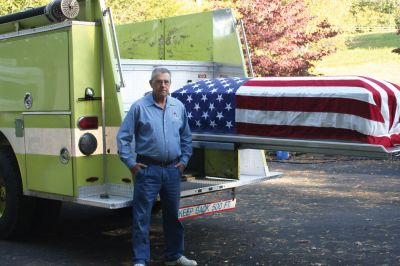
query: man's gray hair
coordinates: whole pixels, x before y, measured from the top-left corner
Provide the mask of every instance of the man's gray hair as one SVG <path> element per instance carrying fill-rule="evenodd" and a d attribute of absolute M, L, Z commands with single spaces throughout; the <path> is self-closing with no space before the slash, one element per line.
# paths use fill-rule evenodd
<path fill-rule="evenodd" d="M 155 68 L 152 72 L 151 76 L 151 80 L 153 80 L 155 76 L 159 74 L 168 73 L 171 79 L 171 72 L 166 68 L 160 67 Z"/>

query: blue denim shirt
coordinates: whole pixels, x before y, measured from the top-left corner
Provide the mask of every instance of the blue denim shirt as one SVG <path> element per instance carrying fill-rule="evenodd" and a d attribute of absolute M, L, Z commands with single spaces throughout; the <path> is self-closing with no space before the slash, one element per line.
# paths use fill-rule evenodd
<path fill-rule="evenodd" d="M 133 103 L 122 124 L 117 135 L 117 142 L 119 154 L 122 161 L 131 169 L 136 163 L 132 147 L 133 145 L 135 153 L 161 161 L 170 161 L 179 157 L 179 161 L 187 165 L 189 159 L 192 154 L 192 138 L 184 105 L 178 100 L 169 96 L 168 95 L 166 105 L 164 110 L 159 106 L 155 102 L 152 94 L 148 94 L 137 101 Z"/>

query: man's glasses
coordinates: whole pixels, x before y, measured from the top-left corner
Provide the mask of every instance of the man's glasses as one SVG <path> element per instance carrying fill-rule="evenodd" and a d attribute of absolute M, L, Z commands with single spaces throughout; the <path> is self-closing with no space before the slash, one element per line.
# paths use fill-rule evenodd
<path fill-rule="evenodd" d="M 164 84 L 168 86 L 170 85 L 170 81 L 168 80 L 154 80 L 154 82 L 156 85 L 160 85 Z"/>

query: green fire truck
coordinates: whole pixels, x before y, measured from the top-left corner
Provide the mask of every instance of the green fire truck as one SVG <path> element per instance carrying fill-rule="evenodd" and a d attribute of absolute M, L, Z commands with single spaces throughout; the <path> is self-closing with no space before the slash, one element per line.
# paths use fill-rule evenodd
<path fill-rule="evenodd" d="M 133 178 L 118 157 L 115 136 L 130 104 L 149 90 L 147 83 L 152 69 L 156 66 L 168 66 L 173 73 L 173 90 L 184 84 L 207 78 L 246 75 L 241 44 L 232 13 L 229 9 L 126 25 L 114 26 L 111 9 L 106 7 L 103 0 L 55 0 L 47 5 L 0 17 L 0 238 L 8 238 L 26 233 L 39 212 L 46 213 L 59 209 L 61 202 L 66 201 L 112 209 L 130 207 L 133 190 Z M 181 195 L 183 203 L 186 198 L 190 204 L 181 208 L 180 219 L 234 208 L 236 203 L 234 192 L 236 187 L 262 181 L 280 175 L 268 171 L 262 151 L 248 149 L 233 142 L 213 141 L 206 137 L 193 142 L 194 154 L 182 184 Z M 197 196 L 207 193 L 219 199 L 205 202 L 203 198 Z M 228 198 L 221 199 L 220 192 L 227 192 Z"/>

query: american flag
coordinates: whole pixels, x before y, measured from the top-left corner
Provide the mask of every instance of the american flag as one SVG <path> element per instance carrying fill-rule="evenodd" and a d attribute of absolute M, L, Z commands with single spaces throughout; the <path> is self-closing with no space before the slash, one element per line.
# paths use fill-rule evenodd
<path fill-rule="evenodd" d="M 180 100 L 185 105 L 187 112 L 189 124 L 192 132 L 203 132 L 226 133 L 235 133 L 235 122 L 236 92 L 238 89 L 248 78 L 219 78 L 217 79 L 210 79 L 188 84 L 173 93 L 172 96 Z"/>
<path fill-rule="evenodd" d="M 204 132 L 240 134 L 273 137 L 281 137 L 311 139 L 325 139 L 345 141 L 354 141 L 381 145 L 388 147 L 400 144 L 400 86 L 381 80 L 357 76 L 343 76 L 341 77 L 282 77 L 260 78 L 229 78 L 206 80 L 187 85 L 172 94 L 184 103 L 188 112 L 189 124 L 193 132 Z"/>

